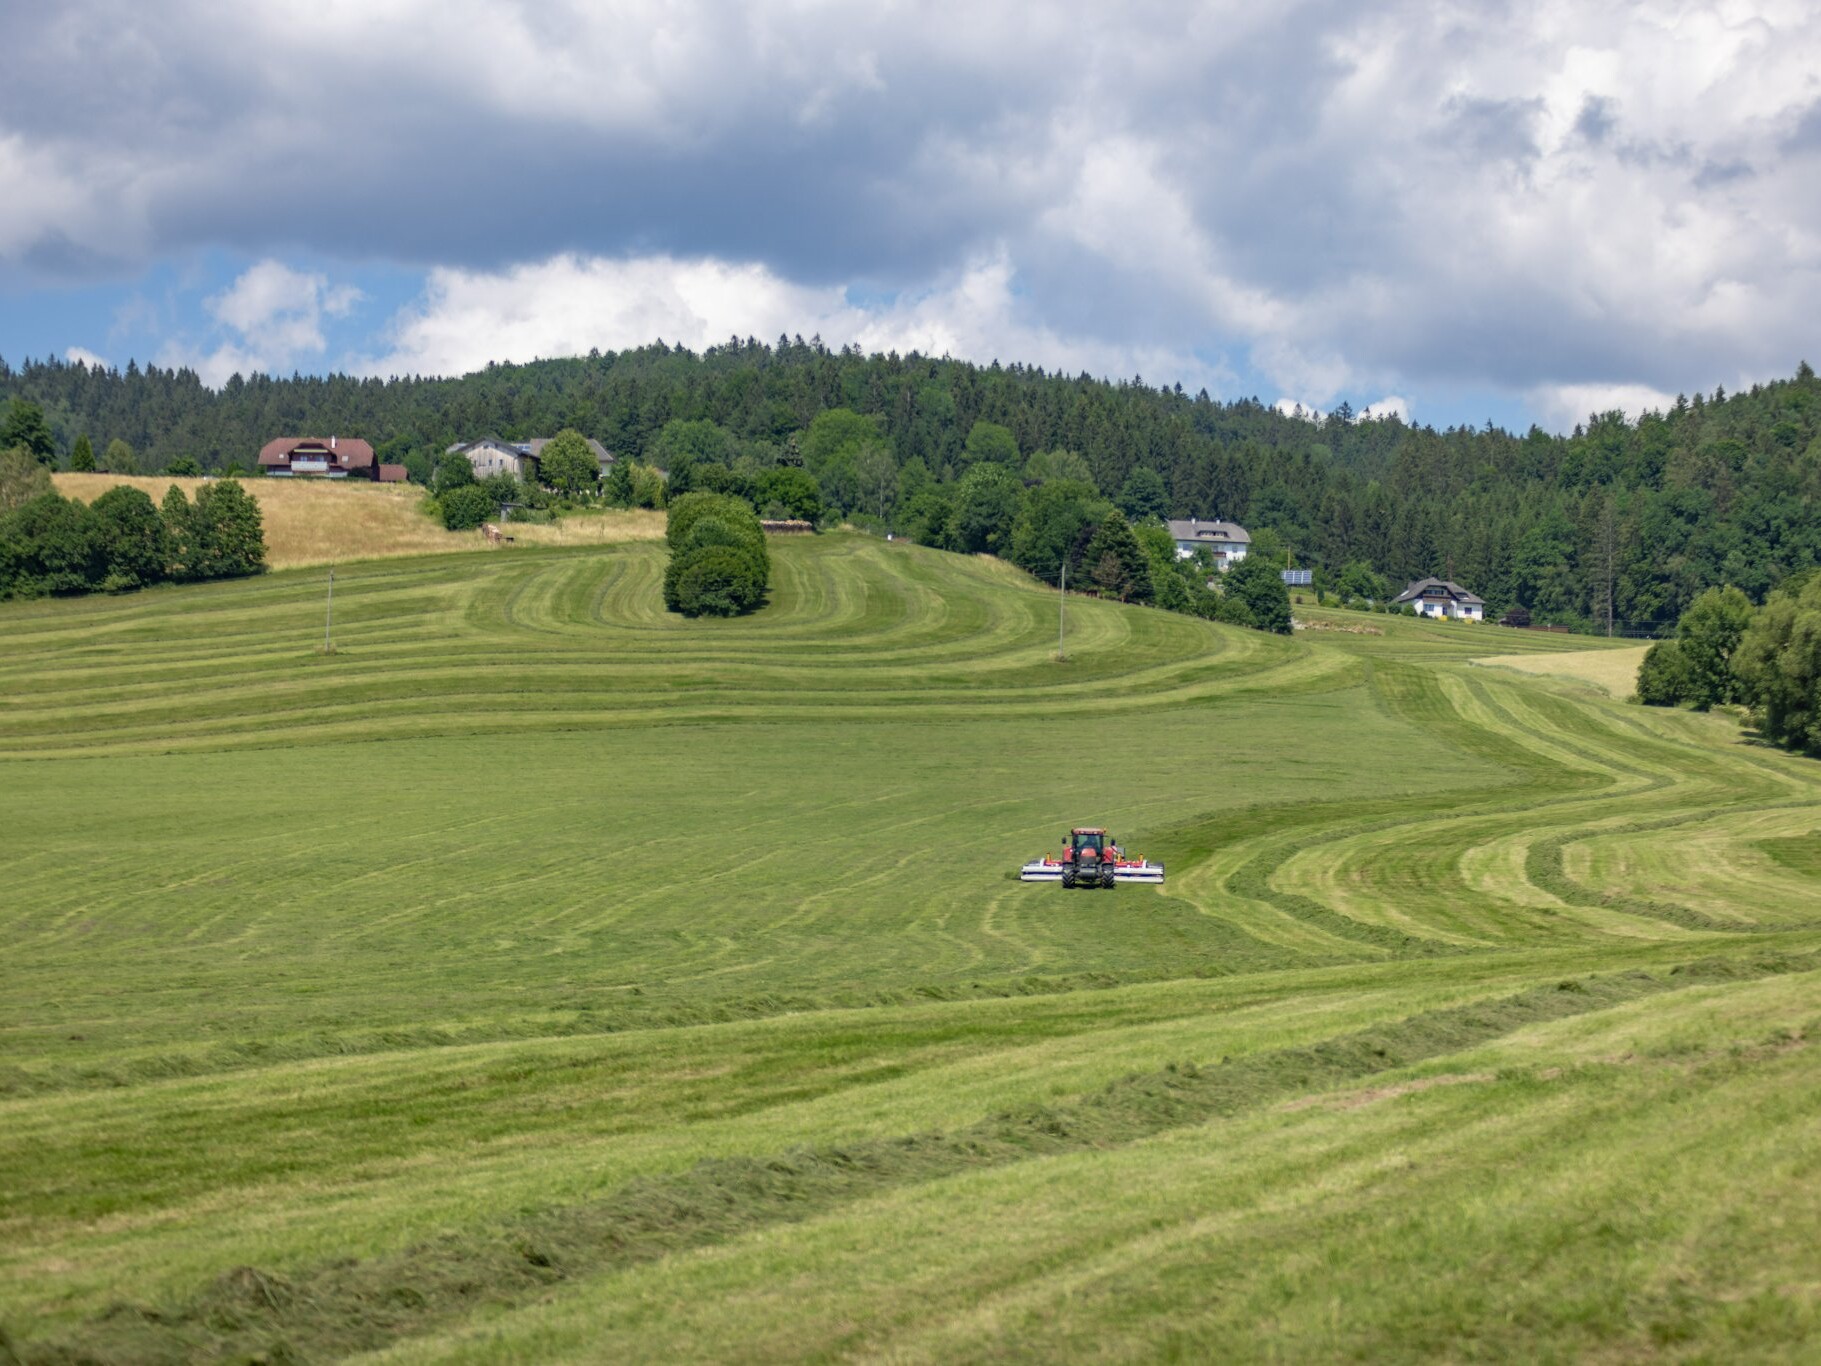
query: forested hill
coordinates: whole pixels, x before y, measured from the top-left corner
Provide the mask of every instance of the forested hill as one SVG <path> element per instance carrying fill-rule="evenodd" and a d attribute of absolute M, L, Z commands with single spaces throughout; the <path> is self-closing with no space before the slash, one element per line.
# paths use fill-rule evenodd
<path fill-rule="evenodd" d="M 490 368 L 458 379 L 235 378 L 215 393 L 188 370 L 101 370 L 53 362 L 0 367 L 0 395 L 42 405 L 62 459 L 83 434 L 98 452 L 116 438 L 131 444 L 148 472 L 187 454 L 209 468 L 250 464 L 264 440 L 286 434 L 363 436 L 422 476 L 446 443 L 485 434 L 516 438 L 576 427 L 624 456 L 657 459 L 667 423 L 712 421 L 725 431 L 729 463 L 798 463 L 802 435 L 820 412 L 843 407 L 873 418 L 888 463 L 813 469 L 833 507 L 902 525 L 920 492 L 947 498 L 972 463 L 1015 461 L 1028 480 L 1080 472 L 1131 511 L 1228 518 L 1277 532 L 1302 563 L 1335 573 L 1358 561 L 1394 583 L 1430 574 L 1452 577 L 1485 597 L 1495 612 L 1523 604 L 1541 620 L 1603 626 L 1609 601 L 1621 629 L 1668 624 L 1701 588 L 1731 582 L 1759 599 L 1788 572 L 1821 562 L 1821 387 L 1805 363 L 1792 378 L 1731 395 L 1696 396 L 1630 425 L 1618 413 L 1596 417 L 1569 437 L 1355 420 L 1344 410 L 1317 423 L 1286 416 L 1252 398 L 1226 403 L 1133 380 L 1112 383 L 1022 367 L 841 351 L 781 338 L 777 346 L 735 341 L 700 354 L 666 346 Z"/>

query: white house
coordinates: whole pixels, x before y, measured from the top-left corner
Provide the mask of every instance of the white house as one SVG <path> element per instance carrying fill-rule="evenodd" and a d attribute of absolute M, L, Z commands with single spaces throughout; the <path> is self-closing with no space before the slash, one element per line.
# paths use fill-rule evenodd
<path fill-rule="evenodd" d="M 1187 520 L 1169 520 L 1168 526 L 1180 559 L 1190 559 L 1197 548 L 1206 548 L 1211 552 L 1215 567 L 1222 570 L 1245 558 L 1249 550 L 1251 538 L 1244 528 L 1232 522 L 1217 520 L 1204 521 L 1192 518 Z"/>
<path fill-rule="evenodd" d="M 1477 621 L 1483 620 L 1484 601 L 1457 584 L 1432 577 L 1413 582 L 1394 601 L 1396 605 L 1412 605 L 1419 615 Z"/>

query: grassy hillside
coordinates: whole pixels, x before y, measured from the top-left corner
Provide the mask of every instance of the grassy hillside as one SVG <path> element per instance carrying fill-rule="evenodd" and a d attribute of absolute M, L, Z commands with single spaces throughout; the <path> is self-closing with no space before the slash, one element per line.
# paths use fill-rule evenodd
<path fill-rule="evenodd" d="M 479 531 L 451 533 L 422 513 L 423 489 L 402 484 L 255 477 L 242 484 L 260 503 L 270 567 L 280 569 L 441 552 L 507 549 L 485 540 Z M 664 522 L 661 514 L 643 511 L 605 510 L 570 516 L 551 526 L 524 525 L 512 528 L 515 545 L 591 545 L 662 539 Z M 60 473 L 53 476 L 57 491 L 88 503 L 111 487 L 124 484 L 142 489 L 157 502 L 173 483 L 193 497 L 203 480 L 162 476 L 127 476 L 102 473 Z"/>
<path fill-rule="evenodd" d="M 310 572 L 116 598 L 0 606 L 0 886 L 0 1162 L 3 1319 L 26 1361 L 384 1353 L 411 1360 L 1273 1355 L 1296 1359 L 1796 1356 L 1820 1325 L 1814 1034 L 1821 1020 L 1821 768 L 1741 743 L 1725 718 L 1634 709 L 1552 678 L 1470 666 L 1480 655 L 1559 654 L 1564 638 L 1334 613 L 1289 641 L 1111 603 L 1071 602 L 1069 663 L 1054 662 L 1056 598 L 996 564 L 838 535 L 777 545 L 773 603 L 752 619 L 687 623 L 659 611 L 654 545 L 370 562 L 337 575 L 337 653 L 320 654 L 322 581 Z M 1014 880 L 1016 864 L 1091 819 L 1170 867 L 1168 886 L 1083 894 Z"/>

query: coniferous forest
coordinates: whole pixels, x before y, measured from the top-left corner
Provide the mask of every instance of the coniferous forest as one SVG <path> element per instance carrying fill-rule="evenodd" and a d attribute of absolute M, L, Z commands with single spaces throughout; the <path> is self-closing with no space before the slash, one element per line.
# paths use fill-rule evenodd
<path fill-rule="evenodd" d="M 1821 563 L 1821 385 L 1805 362 L 1790 380 L 1679 398 L 1670 410 L 1629 422 L 1620 413 L 1594 414 L 1569 436 L 1357 419 L 1344 407 L 1316 422 L 1284 414 L 1254 398 L 1227 402 L 1134 380 L 1112 382 L 1024 367 L 834 349 L 783 337 L 775 345 L 737 339 L 699 354 L 665 345 L 488 369 L 455 379 L 237 376 L 215 392 L 190 370 L 98 369 L 55 361 L 0 367 L 0 399 L 22 398 L 43 410 L 60 465 L 78 449 L 125 451 L 148 474 L 195 460 L 205 469 L 248 468 L 265 440 L 281 435 L 359 435 L 425 482 L 448 443 L 488 435 L 516 439 L 574 428 L 630 460 L 667 467 L 679 444 L 756 482 L 772 468 L 807 465 L 827 510 L 920 538 L 952 542 L 970 468 L 995 465 L 1032 489 L 1053 478 L 1086 479 L 1129 514 L 1236 519 L 1330 583 L 1380 581 L 1392 588 L 1428 574 L 1455 579 L 1486 599 L 1489 617 L 1524 607 L 1535 621 L 1636 634 L 1665 632 L 1702 590 L 1730 584 L 1759 602 L 1790 573 Z M 864 439 L 818 461 L 811 423 L 838 409 L 860 415 Z"/>

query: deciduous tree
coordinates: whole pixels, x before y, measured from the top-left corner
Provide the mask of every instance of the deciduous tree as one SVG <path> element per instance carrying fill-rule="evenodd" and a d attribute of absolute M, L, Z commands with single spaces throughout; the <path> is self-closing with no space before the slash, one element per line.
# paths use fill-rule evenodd
<path fill-rule="evenodd" d="M 562 431 L 542 448 L 538 464 L 538 479 L 546 486 L 560 493 L 573 496 L 594 491 L 598 477 L 598 462 L 585 437 L 573 428 Z"/>

